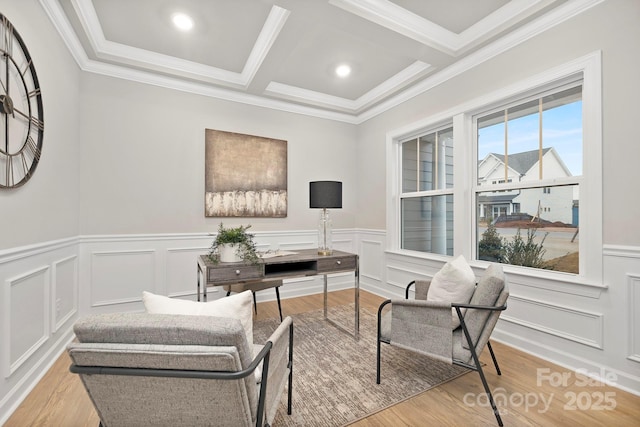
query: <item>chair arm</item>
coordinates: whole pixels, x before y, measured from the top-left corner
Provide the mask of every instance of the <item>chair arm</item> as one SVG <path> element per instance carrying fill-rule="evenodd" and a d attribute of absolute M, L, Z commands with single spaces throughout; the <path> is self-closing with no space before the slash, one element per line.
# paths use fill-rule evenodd
<path fill-rule="evenodd" d="M 137 376 L 156 377 L 188 378 L 191 379 L 208 379 L 235 380 L 245 378 L 253 373 L 263 359 L 267 359 L 272 347 L 272 343 L 268 342 L 253 360 L 248 367 L 243 370 L 231 372 L 227 371 L 214 371 L 192 370 L 145 368 L 115 367 L 101 366 L 80 366 L 73 363 L 69 367 L 70 372 L 80 374 L 105 375 Z"/>
<path fill-rule="evenodd" d="M 409 299 L 409 295 L 410 293 L 411 287 L 415 285 L 415 299 L 422 300 L 426 300 L 427 298 L 428 290 L 430 286 L 431 280 L 413 280 L 406 286 L 405 291 L 405 299 Z"/>
<path fill-rule="evenodd" d="M 428 309 L 432 309 L 436 310 L 441 309 L 446 309 L 450 310 L 452 308 L 452 304 L 448 302 L 437 301 L 421 300 L 390 299 L 392 305 L 412 307 L 423 307 Z"/>
<path fill-rule="evenodd" d="M 293 335 L 294 329 L 292 317 L 287 316 L 270 336 L 267 345 L 272 345 L 269 360 L 265 359 L 260 387 L 259 402 L 259 413 L 264 413 L 267 425 L 271 424 L 275 416 L 283 392 L 288 381 L 289 388 L 288 395 L 288 405 L 287 412 L 291 414 L 291 396 L 293 361 Z"/>
<path fill-rule="evenodd" d="M 451 307 L 467 308 L 471 308 L 483 310 L 500 311 L 506 310 L 507 306 L 506 304 L 505 304 L 501 306 L 493 306 L 477 305 L 458 303 L 451 303 Z"/>
<path fill-rule="evenodd" d="M 411 286 L 415 285 L 415 280 L 413 280 L 406 286 L 405 293 L 405 299 L 409 300 L 409 294 Z"/>
<path fill-rule="evenodd" d="M 399 306 L 416 307 L 424 307 L 424 308 L 437 310 L 444 309 L 450 310 L 453 305 L 447 302 L 434 301 L 420 300 L 396 299 L 388 299 L 381 303 L 378 309 L 378 324 L 380 321 L 384 307 L 390 304 Z"/>
<path fill-rule="evenodd" d="M 466 334 L 466 325 L 464 321 L 464 314 L 461 309 L 470 309 L 468 308 L 474 309 L 492 311 L 504 311 L 507 307 L 506 303 L 501 306 L 491 306 L 479 305 L 456 303 L 451 303 L 451 307 L 455 309 L 457 315 L 460 321 L 461 326 L 463 326 L 463 330 L 465 330 L 465 336 Z"/>

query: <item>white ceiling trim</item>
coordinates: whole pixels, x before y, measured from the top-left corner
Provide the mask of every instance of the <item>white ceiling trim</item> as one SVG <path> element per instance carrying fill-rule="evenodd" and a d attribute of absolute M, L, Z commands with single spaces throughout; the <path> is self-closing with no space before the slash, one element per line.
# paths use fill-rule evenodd
<path fill-rule="evenodd" d="M 531 14 L 552 2 L 552 0 L 512 0 L 500 8 L 459 34 L 450 31 L 387 0 L 330 0 L 328 3 L 424 44 L 437 49 L 451 56 L 455 56 L 460 54 L 499 31 L 508 23 L 515 23 L 519 17 Z"/>
<path fill-rule="evenodd" d="M 356 113 L 367 107 L 381 100 L 390 94 L 401 89 L 416 78 L 423 74 L 432 67 L 431 65 L 420 61 L 416 61 L 408 67 L 398 73 L 372 89 L 355 100 L 348 99 L 277 82 L 270 82 L 264 92 L 265 94 L 285 97 L 288 99 L 306 102 L 311 102 L 319 106 L 324 105 L 346 110 L 352 113 Z"/>
<path fill-rule="evenodd" d="M 156 86 L 209 97 L 224 100 L 277 110 L 348 123 L 356 124 L 356 117 L 352 114 L 340 113 L 318 108 L 304 106 L 285 101 L 275 100 L 230 89 L 212 86 L 205 83 L 193 82 L 171 76 L 167 76 L 147 71 L 133 69 L 119 65 L 109 64 L 89 59 L 84 65 L 83 70 L 89 72 L 122 79 Z"/>
<path fill-rule="evenodd" d="M 548 14 L 535 20 L 487 46 L 472 53 L 446 68 L 432 75 L 413 86 L 358 115 L 357 124 L 362 123 L 399 105 L 451 79 L 508 50 L 553 27 L 601 3 L 606 0 L 572 0 L 558 7 Z"/>
<path fill-rule="evenodd" d="M 273 5 L 271 10 L 245 65 L 242 72 L 242 76 L 245 82 L 246 88 L 252 81 L 278 36 L 291 12 L 289 10 Z"/>
<path fill-rule="evenodd" d="M 134 70 L 126 67 L 103 63 L 88 58 L 71 25 L 57 0 L 39 0 L 43 8 L 56 28 L 79 67 L 84 71 L 196 94 L 236 102 L 293 113 L 354 124 L 360 124 L 401 104 L 523 42 L 597 5 L 606 0 L 573 0 L 562 5 L 548 14 L 520 28 L 512 33 L 476 52 L 394 96 L 357 115 L 330 111 L 319 108 L 309 107 L 289 102 L 270 99 L 222 88 L 215 88 L 203 83 L 188 82 L 175 77 L 161 76 L 151 72 Z"/>
<path fill-rule="evenodd" d="M 143 49 L 137 48 L 106 40 L 95 9 L 91 0 L 72 0 L 72 4 L 89 39 L 91 45 L 97 57 L 102 59 L 123 61 L 129 64 L 171 73 L 188 74 L 203 80 L 246 89 L 250 84 L 283 27 L 291 11 L 276 6 L 273 6 L 245 64 L 241 73 L 233 72 L 215 67 L 209 66 Z"/>

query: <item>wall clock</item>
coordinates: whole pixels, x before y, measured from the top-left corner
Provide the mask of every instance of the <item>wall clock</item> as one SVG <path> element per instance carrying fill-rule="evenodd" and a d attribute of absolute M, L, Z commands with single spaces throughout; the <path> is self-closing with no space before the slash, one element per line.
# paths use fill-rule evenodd
<path fill-rule="evenodd" d="M 42 147 L 44 126 L 42 96 L 35 68 L 31 57 L 23 40 L 11 23 L 4 15 L 0 14 L 0 175 L 0 188 L 14 188 L 25 184 L 33 175 L 40 159 Z"/>

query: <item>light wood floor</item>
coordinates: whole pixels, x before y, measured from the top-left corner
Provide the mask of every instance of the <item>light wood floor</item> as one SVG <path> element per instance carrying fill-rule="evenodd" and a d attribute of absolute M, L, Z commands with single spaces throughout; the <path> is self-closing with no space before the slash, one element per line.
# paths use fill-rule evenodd
<path fill-rule="evenodd" d="M 482 356 L 482 361 L 486 363 L 485 374 L 500 408 L 505 426 L 640 426 L 640 397 L 615 388 L 598 384 L 586 384 L 585 378 L 563 368 L 499 343 L 493 344 L 503 375 L 497 376 L 487 351 Z M 473 371 L 456 379 L 352 424 L 357 427 L 446 425 L 487 426 L 497 425 L 493 414 L 485 399 L 479 376 Z M 70 361 L 67 355 L 63 354 L 7 422 L 4 427 L 25 426 L 97 426 L 99 421 L 78 377 L 68 371 Z M 322 307 L 322 295 L 303 297 L 283 300 L 283 310 L 285 315 L 309 311 Z M 363 290 L 360 294 L 362 307 L 374 313 L 382 299 Z M 276 302 L 265 302 L 258 305 L 258 318 L 277 317 Z M 352 292 L 341 291 L 330 294 L 329 305 L 352 303 Z M 557 381 L 560 385 L 552 386 L 552 381 L 560 379 L 563 374 L 567 381 Z"/>

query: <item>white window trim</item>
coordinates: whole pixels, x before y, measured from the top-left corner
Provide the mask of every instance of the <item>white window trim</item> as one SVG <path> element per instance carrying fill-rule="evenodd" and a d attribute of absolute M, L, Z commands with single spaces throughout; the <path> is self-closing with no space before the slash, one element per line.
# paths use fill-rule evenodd
<path fill-rule="evenodd" d="M 589 190 L 580 192 L 581 209 L 580 228 L 586 231 L 580 235 L 580 275 L 504 265 L 505 271 L 516 275 L 599 288 L 608 287 L 603 283 L 602 190 L 602 51 L 596 51 L 517 83 L 487 94 L 437 114 L 388 132 L 386 136 L 386 152 L 388 176 L 387 185 L 387 252 L 435 260 L 449 260 L 446 256 L 400 249 L 400 237 L 399 198 L 400 192 L 399 171 L 401 142 L 453 120 L 454 144 L 454 243 L 454 255 L 463 255 L 470 260 L 475 260 L 474 238 L 475 230 L 475 209 L 473 187 L 475 168 L 473 128 L 472 116 L 477 112 L 498 103 L 504 104 L 527 93 L 554 85 L 581 73 L 583 82 L 583 168 L 585 174 L 579 183 Z M 470 261 L 477 265 L 485 265 L 483 261 Z"/>

